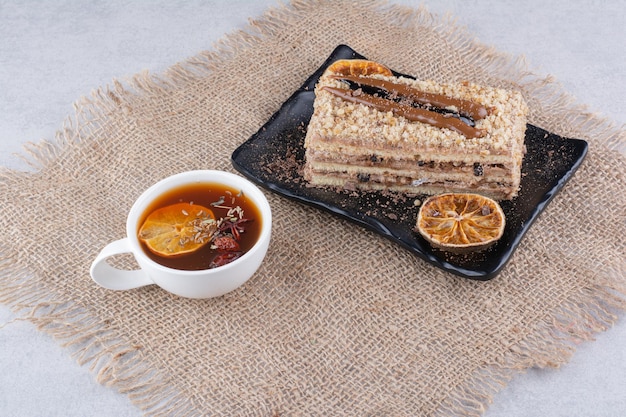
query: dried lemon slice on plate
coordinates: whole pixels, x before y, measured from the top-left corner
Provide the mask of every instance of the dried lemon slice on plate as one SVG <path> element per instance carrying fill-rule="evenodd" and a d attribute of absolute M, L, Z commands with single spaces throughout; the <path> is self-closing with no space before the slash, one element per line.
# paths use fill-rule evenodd
<path fill-rule="evenodd" d="M 448 193 L 429 197 L 422 205 L 419 211 L 416 226 L 417 231 L 434 247 L 454 253 L 465 253 L 484 250 L 502 237 L 505 226 L 505 216 L 499 204 L 494 200 L 477 194 L 467 193 Z"/>
<path fill-rule="evenodd" d="M 327 68 L 326 72 L 343 75 L 364 76 L 375 74 L 381 74 L 387 76 L 393 76 L 392 71 L 388 68 L 376 62 L 362 59 L 343 59 L 334 62 Z"/>
<path fill-rule="evenodd" d="M 176 203 L 156 210 L 150 213 L 142 225 L 138 233 L 138 237 L 146 246 L 152 252 L 163 257 L 174 257 L 193 252 L 207 244 L 211 239 L 217 227 L 214 214 L 211 210 L 200 205 L 188 203 Z"/>

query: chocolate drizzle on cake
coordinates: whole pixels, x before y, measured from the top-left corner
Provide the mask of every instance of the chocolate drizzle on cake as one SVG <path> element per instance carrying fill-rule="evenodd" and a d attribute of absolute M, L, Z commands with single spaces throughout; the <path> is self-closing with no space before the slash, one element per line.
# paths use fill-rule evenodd
<path fill-rule="evenodd" d="M 467 137 L 481 138 L 487 133 L 480 129 L 475 128 L 475 121 L 485 118 L 489 114 L 489 110 L 480 104 L 439 94 L 423 92 L 405 85 L 386 81 L 381 79 L 348 75 L 332 75 L 331 78 L 346 82 L 351 89 L 343 89 L 326 86 L 322 88 L 345 100 L 369 106 L 385 112 L 389 111 L 413 121 L 425 123 L 441 128 L 447 128 L 457 132 Z"/>

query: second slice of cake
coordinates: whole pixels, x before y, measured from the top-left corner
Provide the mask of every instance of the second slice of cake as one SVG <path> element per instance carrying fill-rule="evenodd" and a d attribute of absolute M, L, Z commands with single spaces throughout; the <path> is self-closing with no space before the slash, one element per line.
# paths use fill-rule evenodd
<path fill-rule="evenodd" d="M 520 185 L 522 160 L 525 152 L 524 140 L 528 108 L 520 92 L 476 85 L 471 83 L 444 84 L 395 76 L 381 64 L 361 60 L 344 60 L 333 63 L 320 78 L 315 90 L 314 112 L 309 124 L 305 140 L 305 178 L 312 186 L 331 186 L 349 190 L 388 190 L 411 194 L 434 194 L 446 192 L 473 192 L 497 199 L 510 199 L 516 196 Z"/>

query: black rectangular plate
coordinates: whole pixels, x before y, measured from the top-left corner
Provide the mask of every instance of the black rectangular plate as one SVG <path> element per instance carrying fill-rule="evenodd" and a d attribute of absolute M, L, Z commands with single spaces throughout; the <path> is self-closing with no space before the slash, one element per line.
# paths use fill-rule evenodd
<path fill-rule="evenodd" d="M 294 200 L 331 212 L 394 241 L 433 265 L 460 276 L 476 280 L 489 280 L 496 276 L 509 260 L 523 237 L 534 221 L 579 167 L 587 153 L 588 145 L 584 140 L 564 138 L 529 124 L 527 128 L 525 140 L 527 151 L 522 168 L 522 178 L 519 196 L 510 201 L 502 201 L 501 205 L 506 217 L 506 226 L 504 234 L 498 242 L 485 251 L 464 255 L 454 255 L 433 248 L 414 230 L 419 206 L 415 204 L 415 199 L 422 200 L 426 196 L 408 197 L 396 193 L 382 192 L 341 191 L 332 189 L 310 187 L 302 177 L 302 170 L 305 158 L 303 143 L 307 127 L 313 111 L 314 87 L 321 74 L 333 62 L 339 59 L 365 58 L 347 46 L 339 45 L 320 68 L 292 95 L 258 132 L 237 148 L 232 155 L 232 163 L 236 170 L 262 187 Z"/>

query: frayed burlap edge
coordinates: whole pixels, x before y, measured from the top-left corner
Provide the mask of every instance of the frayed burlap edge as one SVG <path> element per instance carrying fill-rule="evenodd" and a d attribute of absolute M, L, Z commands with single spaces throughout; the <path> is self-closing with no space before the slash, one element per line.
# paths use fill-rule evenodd
<path fill-rule="evenodd" d="M 470 379 L 455 388 L 447 399 L 443 401 L 434 416 L 441 417 L 454 415 L 481 416 L 492 402 L 493 396 L 503 389 L 512 378 L 532 367 L 543 368 L 556 368 L 568 362 L 579 344 L 593 340 L 596 333 L 607 330 L 615 323 L 626 308 L 626 301 L 624 297 L 626 290 L 625 286 L 609 283 L 584 288 L 572 295 L 556 310 L 552 312 L 539 322 L 533 331 L 511 346 L 507 354 L 497 363 L 488 364 L 483 368 L 477 369 Z M 626 270 L 615 271 L 615 281 L 622 280 Z"/>
<path fill-rule="evenodd" d="M 48 288 L 39 287 L 17 254 L 9 254 L 5 249 L 0 256 L 2 288 L 0 292 L 0 302 L 9 306 L 20 316 L 19 320 L 27 320 L 62 343 L 82 365 L 88 365 L 99 383 L 113 387 L 129 396 L 132 402 L 150 415 L 198 415 L 192 395 L 184 395 L 176 390 L 166 375 L 148 366 L 140 348 L 120 338 L 116 329 L 89 316 L 79 302 L 68 302 Z M 612 326 L 626 308 L 626 266 L 623 262 L 619 270 L 603 272 L 610 279 L 576 292 L 557 311 L 549 312 L 533 331 L 511 345 L 508 355 L 501 360 L 476 370 L 471 378 L 458 386 L 440 405 L 436 415 L 463 415 L 480 416 L 497 393 L 517 374 L 531 367 L 556 367 L 567 362 L 580 342 L 593 340 L 594 334 Z M 53 141 L 26 144 L 22 159 L 33 169 L 33 173 L 22 173 L 1 169 L 0 178 L 38 175 L 38 170 L 55 161 L 66 148 L 96 134 L 108 111 L 118 110 L 135 97 L 169 90 L 201 78 L 232 58 L 242 49 L 253 48 L 267 36 L 272 36 L 289 24 L 290 17 L 319 6 L 323 1 L 294 1 L 290 4 L 268 10 L 263 16 L 251 22 L 247 28 L 228 35 L 212 49 L 171 67 L 160 77 L 144 72 L 126 81 L 114 80 L 111 85 L 97 90 L 75 103 L 75 114 L 67 119 Z M 541 103 L 542 107 L 562 115 L 564 123 L 551 129 L 561 135 L 573 135 L 590 140 L 591 152 L 595 146 L 605 146 L 622 154 L 626 149 L 626 132 L 607 119 L 598 116 L 565 92 L 553 77 L 539 77 L 529 71 L 523 58 L 515 58 L 478 43 L 449 16 L 442 18 L 431 15 L 423 6 L 417 10 L 370 0 L 361 6 L 376 9 L 387 16 L 392 24 L 408 27 L 426 26 L 442 35 L 470 62 L 476 62 L 500 78 L 516 82 L 527 96 Z M 540 114 L 530 114 L 531 122 L 540 122 Z"/>
<path fill-rule="evenodd" d="M 454 415 L 481 416 L 492 401 L 494 395 L 503 389 L 514 376 L 532 367 L 558 367 L 568 362 L 580 343 L 594 340 L 594 335 L 613 326 L 626 309 L 626 261 L 622 261 L 619 270 L 605 271 L 603 277 L 611 277 L 602 282 L 574 293 L 555 311 L 549 312 L 533 331 L 511 345 L 508 354 L 497 363 L 491 363 L 475 371 L 471 378 L 455 388 L 441 404 L 434 416 L 442 417 Z M 409 26 L 429 24 L 431 28 L 441 34 L 470 62 L 479 62 L 481 67 L 501 78 L 515 82 L 528 98 L 533 98 L 541 103 L 542 110 L 532 112 L 529 118 L 530 123 L 541 124 L 541 113 L 559 113 L 563 121 L 561 125 L 552 127 L 552 131 L 567 137 L 576 137 L 588 140 L 591 153 L 596 146 L 605 146 L 623 156 L 626 152 L 626 131 L 623 125 L 620 129 L 613 121 L 594 113 L 585 105 L 580 104 L 551 76 L 541 77 L 530 71 L 524 57 L 514 57 L 479 43 L 463 28 L 458 26 L 450 15 L 439 20 L 423 7 L 416 11 L 398 6 L 392 6 L 389 11 L 396 16 L 396 22 Z"/>
<path fill-rule="evenodd" d="M 150 367 L 141 353 L 141 346 L 137 346 L 119 337 L 120 332 L 108 322 L 103 322 L 87 313 L 85 307 L 79 303 L 63 301 L 48 289 L 34 285 L 30 274 L 20 266 L 17 261 L 3 254 L 1 265 L 3 273 L 0 295 L 0 302 L 9 306 L 20 316 L 12 321 L 25 320 L 35 325 L 37 329 L 50 335 L 60 342 L 61 346 L 68 349 L 81 366 L 87 365 L 99 383 L 114 388 L 127 395 L 132 402 L 150 415 L 194 415 L 197 410 L 189 396 L 181 395 L 175 388 L 166 375 Z M 5 277 L 12 277 L 10 281 Z"/>

